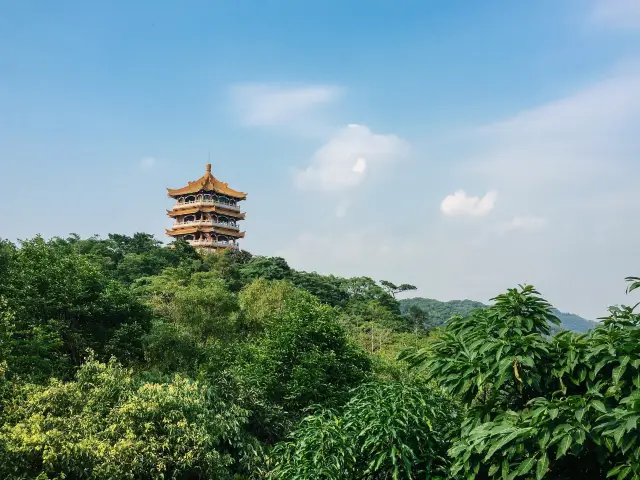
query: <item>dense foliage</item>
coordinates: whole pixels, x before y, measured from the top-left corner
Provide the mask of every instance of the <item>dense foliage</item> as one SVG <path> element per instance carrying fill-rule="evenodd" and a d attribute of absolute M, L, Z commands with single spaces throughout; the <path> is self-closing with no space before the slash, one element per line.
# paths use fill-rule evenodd
<path fill-rule="evenodd" d="M 550 325 L 559 322 L 551 313 L 551 308 L 532 287 L 526 286 L 498 296 L 494 307 L 475 311 L 470 317 L 454 319 L 429 348 L 404 352 L 403 358 L 426 372 L 426 377 L 436 380 L 451 394 L 463 400 L 468 407 L 466 419 L 461 425 L 460 435 L 449 453 L 452 458 L 451 474 L 474 478 L 510 478 L 534 476 L 540 478 L 636 478 L 640 475 L 640 437 L 638 427 L 640 416 L 640 316 L 629 307 L 612 308 L 610 316 L 588 334 L 577 334 L 565 331 L 549 338 Z"/>
<path fill-rule="evenodd" d="M 101 238 L 32 239 L 15 244 L 0 241 L 0 479 L 266 479 L 507 478 L 638 478 L 640 474 L 640 316 L 630 307 L 613 307 L 608 317 L 586 334 L 557 330 L 556 311 L 529 285 L 496 296 L 493 306 L 456 311 L 401 304 L 395 297 L 416 287 L 363 277 L 349 279 L 293 270 L 282 258 L 254 256 L 246 252 L 200 254 L 181 241 L 167 248 L 147 234 Z M 629 277 L 629 293 L 640 287 L 640 278 Z"/>

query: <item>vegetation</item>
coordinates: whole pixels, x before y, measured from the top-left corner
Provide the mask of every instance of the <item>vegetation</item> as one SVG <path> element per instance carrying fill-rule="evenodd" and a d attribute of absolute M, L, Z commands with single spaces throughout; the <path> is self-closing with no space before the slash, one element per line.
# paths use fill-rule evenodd
<path fill-rule="evenodd" d="M 295 271 L 284 260 L 235 252 L 201 255 L 181 241 L 167 249 L 147 234 L 129 237 L 32 239 L 20 243 L 0 242 L 0 479 L 300 479 L 535 478 L 539 479 L 640 478 L 640 316 L 630 307 L 611 308 L 610 315 L 588 332 L 557 331 L 556 311 L 529 285 L 498 294 L 489 308 L 481 304 L 460 312 L 396 300 L 396 295 L 416 287 L 362 277 L 349 279 Z M 640 286 L 640 278 L 628 277 L 630 295 Z"/>

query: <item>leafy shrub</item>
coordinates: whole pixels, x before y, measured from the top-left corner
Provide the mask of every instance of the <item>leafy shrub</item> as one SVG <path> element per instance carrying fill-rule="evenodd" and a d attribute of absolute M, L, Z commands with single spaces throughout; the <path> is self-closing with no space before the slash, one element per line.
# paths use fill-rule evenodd
<path fill-rule="evenodd" d="M 232 405 L 225 404 L 210 395 L 205 387 L 178 375 L 168 384 L 140 383 L 126 370 L 113 361 L 106 365 L 91 359 L 78 370 L 75 380 L 66 383 L 55 379 L 47 386 L 26 386 L 8 409 L 7 421 L 0 431 L 0 477 L 8 479 L 35 478 L 65 478 L 90 479 L 134 478 L 138 479 L 185 478 L 201 479 L 230 478 L 233 459 L 227 450 L 237 441 L 247 413 Z"/>
<path fill-rule="evenodd" d="M 472 478 L 552 478 L 556 479 L 616 477 L 621 480 L 640 476 L 640 432 L 637 427 L 640 416 L 640 316 L 630 307 L 613 308 L 609 317 L 587 334 L 563 332 L 550 338 L 548 321 L 555 323 L 550 306 L 529 286 L 497 296 L 495 307 L 473 313 L 472 317 L 452 321 L 429 349 L 406 351 L 401 357 L 424 369 L 429 377 L 438 381 L 454 395 L 463 399 L 470 406 L 459 437 L 449 453 L 454 458 L 451 475 Z"/>
<path fill-rule="evenodd" d="M 272 454 L 274 464 L 273 475 L 274 479 L 344 479 L 433 478 L 438 475 L 445 475 L 448 464 L 446 453 L 458 425 L 460 412 L 455 402 L 434 388 L 414 379 L 414 381 L 375 382 L 359 387 L 340 413 L 323 409 L 304 419 L 293 433 L 291 440 L 276 447 Z"/>

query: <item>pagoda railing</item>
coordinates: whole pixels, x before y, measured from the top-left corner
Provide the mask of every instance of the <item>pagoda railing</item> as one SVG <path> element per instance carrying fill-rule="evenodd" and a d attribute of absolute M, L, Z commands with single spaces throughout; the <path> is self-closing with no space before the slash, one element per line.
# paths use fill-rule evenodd
<path fill-rule="evenodd" d="M 195 247 L 199 246 L 203 246 L 223 248 L 228 248 L 237 249 L 240 247 L 236 244 L 231 242 L 224 242 L 213 240 L 189 240 L 188 243 Z"/>
<path fill-rule="evenodd" d="M 216 227 L 225 228 L 233 230 L 239 230 L 240 226 L 221 222 L 216 222 L 212 220 L 193 220 L 195 221 L 177 222 L 172 226 L 177 227 L 181 227 L 195 225 L 203 225 Z"/>
<path fill-rule="evenodd" d="M 217 206 L 231 210 L 239 212 L 240 211 L 240 207 L 236 205 L 210 200 L 198 200 L 196 201 L 191 201 L 180 203 L 176 203 L 174 208 L 176 209 L 187 208 L 193 206 Z"/>

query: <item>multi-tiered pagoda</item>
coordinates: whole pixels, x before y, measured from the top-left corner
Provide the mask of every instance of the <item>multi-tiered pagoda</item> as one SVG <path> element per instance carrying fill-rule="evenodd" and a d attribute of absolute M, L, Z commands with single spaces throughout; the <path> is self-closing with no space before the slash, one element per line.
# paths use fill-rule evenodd
<path fill-rule="evenodd" d="M 219 181 L 211 173 L 211 165 L 207 163 L 205 175 L 180 189 L 168 189 L 168 196 L 176 200 L 174 207 L 166 213 L 176 220 L 171 229 L 166 230 L 167 235 L 177 239 L 183 239 L 195 247 L 213 250 L 224 249 L 238 249 L 238 239 L 244 238 L 244 232 L 240 232 L 239 221 L 245 219 L 245 214 L 240 212 L 239 202 L 246 199 L 246 194 L 232 189 L 224 182 Z"/>

